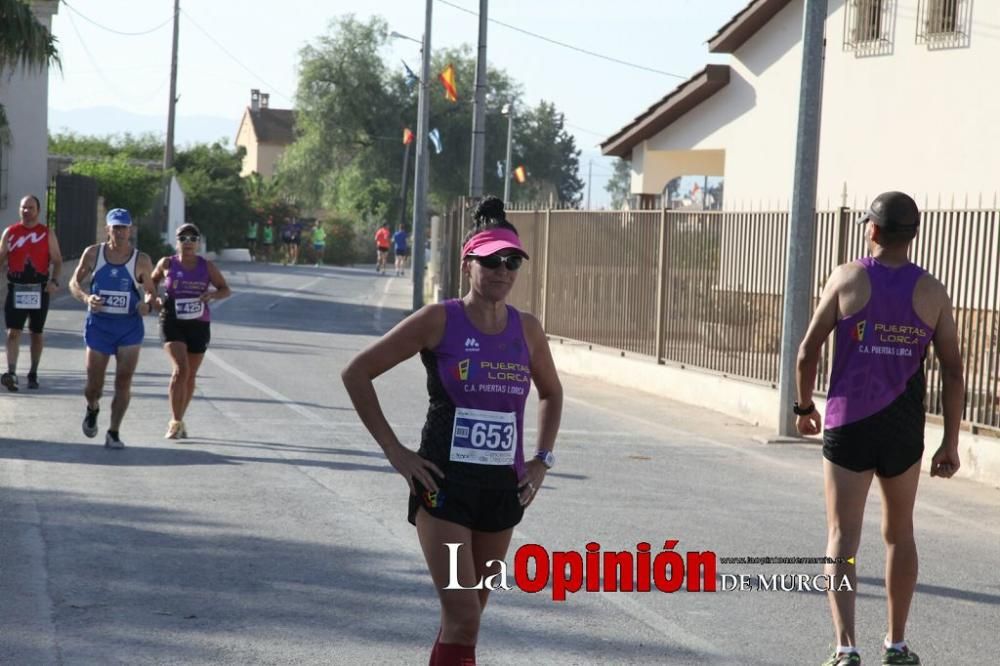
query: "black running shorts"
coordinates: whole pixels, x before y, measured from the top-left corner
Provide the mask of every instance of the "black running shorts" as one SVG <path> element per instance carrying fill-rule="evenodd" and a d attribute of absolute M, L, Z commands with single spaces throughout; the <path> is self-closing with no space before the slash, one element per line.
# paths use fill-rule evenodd
<path fill-rule="evenodd" d="M 197 320 L 179 320 L 173 317 L 161 317 L 160 323 L 161 327 L 161 339 L 162 343 L 175 342 L 182 342 L 186 344 L 188 353 L 197 354 L 205 354 L 211 338 L 210 329 L 210 322 Z"/>
<path fill-rule="evenodd" d="M 5 324 L 5 329 L 23 330 L 27 322 L 31 332 L 38 334 L 43 332 L 49 308 L 50 297 L 44 285 L 40 285 L 41 291 L 41 309 L 14 309 L 14 295 L 13 286 L 9 282 L 4 310 Z"/>
<path fill-rule="evenodd" d="M 431 516 L 461 525 L 475 531 L 490 532 L 498 532 L 512 528 L 520 522 L 524 512 L 515 489 L 497 489 L 483 488 L 477 485 L 462 484 L 438 479 L 439 490 L 435 492 L 428 491 L 420 483 L 415 481 L 418 495 L 410 495 L 408 517 L 410 523 L 416 525 L 416 515 L 418 510 L 422 508 Z"/>
<path fill-rule="evenodd" d="M 901 474 L 922 458 L 924 449 L 924 436 L 925 414 L 923 399 L 925 382 L 922 371 L 911 379 L 903 393 L 887 407 L 864 419 L 824 431 L 823 456 L 834 464 L 858 472 L 874 469 L 879 477 L 889 478 Z"/>

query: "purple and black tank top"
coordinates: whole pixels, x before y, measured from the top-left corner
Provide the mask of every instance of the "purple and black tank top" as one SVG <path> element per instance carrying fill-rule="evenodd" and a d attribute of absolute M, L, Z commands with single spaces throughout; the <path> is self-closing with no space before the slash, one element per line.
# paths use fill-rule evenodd
<path fill-rule="evenodd" d="M 445 301 L 446 318 L 445 333 L 436 348 L 421 350 L 421 359 L 427 371 L 429 407 L 421 438 L 420 455 L 432 461 L 442 469 L 449 483 L 468 483 L 496 489 L 515 488 L 524 471 L 524 409 L 531 386 L 530 357 L 519 312 L 507 305 L 507 324 L 502 332 L 492 335 L 481 333 L 468 319 L 461 299 Z"/>
<path fill-rule="evenodd" d="M 199 299 L 208 290 L 210 283 L 210 278 L 207 259 L 199 256 L 195 268 L 185 269 L 179 256 L 173 256 L 168 259 L 169 263 L 165 274 L 164 285 L 167 298 L 164 311 L 165 317 L 185 321 L 210 321 L 210 313 L 208 305 Z"/>
<path fill-rule="evenodd" d="M 863 429 L 867 436 L 883 434 L 895 438 L 904 437 L 923 438 L 925 389 L 924 360 L 934 329 L 918 317 L 913 307 L 913 295 L 917 283 L 926 271 L 912 263 L 896 268 L 887 267 L 870 256 L 856 262 L 865 268 L 871 287 L 870 299 L 860 311 L 837 322 L 834 357 L 827 402 L 824 438 L 833 439 Z"/>

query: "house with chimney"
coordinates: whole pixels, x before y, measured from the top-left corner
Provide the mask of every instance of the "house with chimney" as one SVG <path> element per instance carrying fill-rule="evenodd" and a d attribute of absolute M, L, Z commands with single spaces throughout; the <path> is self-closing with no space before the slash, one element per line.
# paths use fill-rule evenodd
<path fill-rule="evenodd" d="M 276 166 L 287 147 L 295 141 L 295 119 L 294 110 L 271 108 L 269 104 L 269 94 L 254 88 L 251 92 L 250 105 L 246 107 L 237 134 L 235 144 L 246 149 L 241 176 L 245 177 L 255 172 L 266 178 L 271 178 L 275 174 Z"/>

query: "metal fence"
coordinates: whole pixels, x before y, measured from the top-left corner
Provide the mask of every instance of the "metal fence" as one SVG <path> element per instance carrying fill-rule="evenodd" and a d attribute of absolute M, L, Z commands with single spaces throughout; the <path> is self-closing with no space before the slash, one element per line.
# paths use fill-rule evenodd
<path fill-rule="evenodd" d="M 723 212 L 534 210 L 508 212 L 531 258 L 520 271 L 510 302 L 539 316 L 548 333 L 744 379 L 778 384 L 786 244 L 789 217 L 787 212 Z M 922 229 L 913 245 L 911 257 L 946 284 L 954 304 L 966 373 L 967 397 L 964 418 L 977 427 L 1000 428 L 1000 211 L 992 210 L 924 211 Z M 861 213 L 847 208 L 818 213 L 813 283 L 815 306 L 827 277 L 836 265 L 867 254 L 863 226 L 852 223 Z M 941 414 L 940 370 L 932 349 L 927 358 L 929 413 Z M 826 346 L 816 380 L 821 394 L 828 387 L 831 345 Z M 453 224 L 468 228 L 468 214 L 457 213 Z M 458 294 L 465 287 L 456 283 L 442 293 Z"/>

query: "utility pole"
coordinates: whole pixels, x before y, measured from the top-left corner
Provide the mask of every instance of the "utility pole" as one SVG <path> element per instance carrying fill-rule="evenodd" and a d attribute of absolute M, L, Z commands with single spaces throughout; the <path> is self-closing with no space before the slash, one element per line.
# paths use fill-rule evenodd
<path fill-rule="evenodd" d="M 588 163 L 588 176 L 587 193 L 587 197 L 586 210 L 591 210 L 591 200 L 592 178 L 592 171 L 593 159 L 591 158 Z"/>
<path fill-rule="evenodd" d="M 509 204 L 511 200 L 510 197 L 510 189 L 512 173 L 512 168 L 511 164 L 512 156 L 512 132 L 514 117 L 514 101 L 512 98 L 504 107 L 506 113 L 508 117 L 508 131 L 506 147 L 506 154 L 504 176 L 504 200 L 505 204 Z"/>
<path fill-rule="evenodd" d="M 470 182 L 469 193 L 470 197 L 481 198 L 483 194 L 483 187 L 485 148 L 485 109 L 487 80 L 487 50 L 488 0 L 480 0 L 479 23 L 479 36 L 473 112 L 472 144 L 470 162 Z"/>
<path fill-rule="evenodd" d="M 427 149 L 430 105 L 429 90 L 431 47 L 432 9 L 434 0 L 426 0 L 425 26 L 422 43 L 422 59 L 419 94 L 415 161 L 413 222 L 412 226 L 413 240 L 413 262 L 412 271 L 413 285 L 412 308 L 414 312 L 424 306 L 424 280 L 425 244 L 427 233 L 427 200 L 429 185 L 429 162 Z"/>
<path fill-rule="evenodd" d="M 174 139 L 175 119 L 177 72 L 177 61 L 179 34 L 179 0 L 174 0 L 173 31 L 168 110 L 167 129 L 163 165 L 164 171 L 171 170 L 174 159 Z"/>
<path fill-rule="evenodd" d="M 402 173 L 401 196 L 401 202 L 400 223 L 402 226 L 405 222 L 406 212 L 406 201 L 408 189 L 408 178 L 407 178 L 410 154 L 412 141 L 405 145 L 403 168 Z"/>
<path fill-rule="evenodd" d="M 783 317 L 783 330 L 779 395 L 779 437 L 798 436 L 792 407 L 796 397 L 796 370 L 798 347 L 807 329 L 813 288 L 813 262 L 815 239 L 815 206 L 816 202 L 824 40 L 824 25 L 827 12 L 827 0 L 805 0 L 803 50 L 791 218 L 789 226 Z"/>

